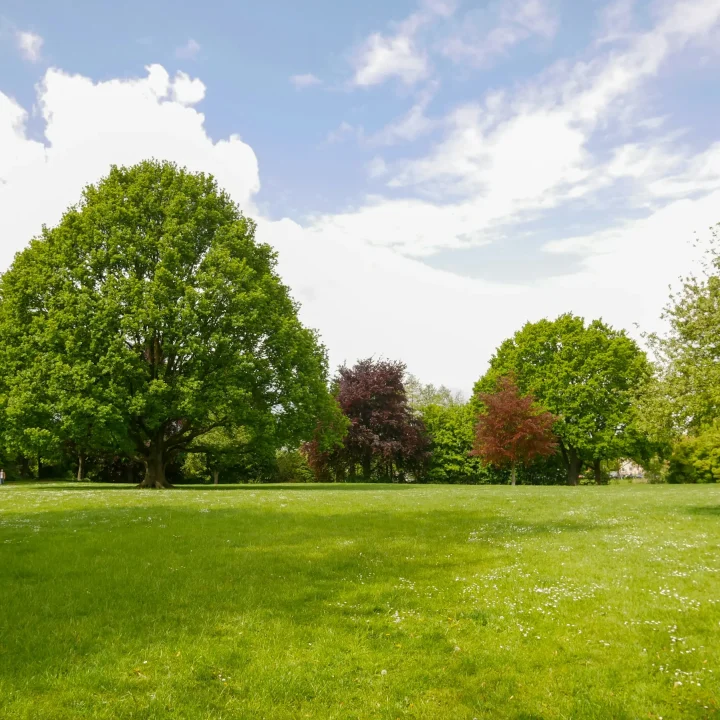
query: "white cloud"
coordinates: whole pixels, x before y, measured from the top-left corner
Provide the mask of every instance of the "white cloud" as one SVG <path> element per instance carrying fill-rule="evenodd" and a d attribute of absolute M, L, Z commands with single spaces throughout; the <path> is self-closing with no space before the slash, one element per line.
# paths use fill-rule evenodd
<path fill-rule="evenodd" d="M 657 172 L 652 175 L 648 190 L 654 198 L 670 198 L 687 197 L 720 189 L 720 142 L 716 142 L 704 152 L 689 157 L 677 158 L 675 163 L 664 173 Z"/>
<path fill-rule="evenodd" d="M 413 85 L 429 76 L 431 67 L 427 52 L 421 48 L 421 43 L 417 36 L 421 30 L 436 20 L 450 17 L 456 8 L 453 0 L 424 0 L 417 11 L 400 23 L 396 23 L 396 32 L 387 35 L 379 32 L 372 33 L 356 51 L 353 60 L 355 70 L 353 82 L 356 86 L 367 87 L 380 84 L 391 78 L 397 78 L 407 85 Z"/>
<path fill-rule="evenodd" d="M 8 266 L 14 254 L 39 232 L 43 223 L 50 225 L 57 223 L 65 209 L 79 199 L 82 188 L 106 174 L 111 164 L 131 164 L 151 157 L 176 161 L 192 169 L 212 172 L 239 204 L 251 214 L 255 211 L 251 200 L 259 188 L 258 166 L 254 152 L 237 135 L 215 142 L 205 133 L 203 115 L 187 105 L 187 84 L 181 75 L 172 80 L 166 70 L 153 64 L 144 78 L 118 79 L 95 83 L 86 77 L 68 74 L 56 69 L 48 70 L 38 88 L 38 103 L 45 125 L 45 143 L 30 139 L 26 133 L 27 111 L 0 91 L 0 206 L 5 210 L 0 215 L 0 270 Z M 178 94 L 184 96 L 182 103 L 173 98 Z"/>
<path fill-rule="evenodd" d="M 201 50 L 200 44 L 192 38 L 189 38 L 187 42 L 182 46 L 178 47 L 175 52 L 176 57 L 186 59 L 195 59 Z"/>
<path fill-rule="evenodd" d="M 356 60 L 356 69 L 354 79 L 355 84 L 359 86 L 370 86 L 379 84 L 392 77 L 396 77 L 408 84 L 413 84 L 427 77 L 429 73 L 429 62 L 426 54 L 416 47 L 412 34 L 401 31 L 396 35 L 388 37 L 376 32 L 370 36 L 358 53 Z"/>
<path fill-rule="evenodd" d="M 613 42 L 628 36 L 633 23 L 636 0 L 614 0 L 607 5 L 602 7 L 599 13 L 600 25 L 600 43 Z"/>
<path fill-rule="evenodd" d="M 315 75 L 310 73 L 300 74 L 291 76 L 290 81 L 296 89 L 302 89 L 321 84 L 321 80 Z"/>
<path fill-rule="evenodd" d="M 505 233 L 514 223 L 576 199 L 587 198 L 623 179 L 636 183 L 628 202 L 637 205 L 661 198 L 675 198 L 688 191 L 711 192 L 718 181 L 716 152 L 695 156 L 672 137 L 648 136 L 646 144 L 618 145 L 609 159 L 593 152 L 592 140 L 625 113 L 636 123 L 649 119 L 644 128 L 650 132 L 658 119 L 644 117 L 640 90 L 648 80 L 654 78 L 671 55 L 700 40 L 720 21 L 720 0 L 687 0 L 668 5 L 652 30 L 634 35 L 621 52 L 611 47 L 599 55 L 570 66 L 561 62 L 515 93 L 490 93 L 483 101 L 458 108 L 444 119 L 445 137 L 424 156 L 395 163 L 388 184 L 395 189 L 427 198 L 402 200 L 373 197 L 360 206 L 340 214 L 319 218 L 319 222 L 353 234 L 359 241 L 388 246 L 408 255 L 425 256 L 440 249 L 481 245 Z M 692 169 L 674 177 L 673 172 L 686 166 Z"/>
<path fill-rule="evenodd" d="M 611 229 L 590 235 L 554 241 L 544 246 L 547 253 L 577 255 L 581 257 L 582 270 L 578 273 L 553 280 L 557 288 L 571 293 L 591 291 L 586 283 L 599 284 L 608 297 L 607 308 L 615 323 L 629 325 L 628 319 L 623 317 L 630 308 L 645 329 L 657 327 L 659 311 L 668 300 L 668 284 L 677 282 L 678 277 L 696 269 L 700 254 L 692 251 L 691 243 L 699 242 L 702 247 L 709 239 L 709 228 L 719 222 L 720 190 L 695 200 L 685 199 L 674 201 L 642 219 L 625 223 Z M 616 300 L 629 296 L 633 304 L 625 308 Z"/>
<path fill-rule="evenodd" d="M 394 26 L 394 32 L 374 32 L 362 43 L 353 56 L 354 74 L 353 85 L 366 87 L 380 84 L 393 77 L 410 86 L 427 79 L 432 69 L 430 50 L 437 51 L 457 62 L 467 62 L 480 66 L 487 65 L 493 58 L 506 53 L 514 46 L 533 37 L 549 40 L 555 35 L 558 25 L 557 17 L 550 4 L 551 0 L 497 0 L 487 8 L 467 12 L 461 20 L 451 21 L 458 5 L 451 0 L 425 0 L 416 11 Z M 429 43 L 429 36 L 443 35 L 439 42 Z"/>
<path fill-rule="evenodd" d="M 260 235 L 278 248 L 282 275 L 302 304 L 301 314 L 305 322 L 319 329 L 329 346 L 332 365 L 376 354 L 407 361 L 412 372 L 429 381 L 449 384 L 469 392 L 498 344 L 525 323 L 571 311 L 591 319 L 599 317 L 639 338 L 636 322 L 644 330 L 660 328 L 659 314 L 668 297 L 667 285 L 691 267 L 694 258 L 687 244 L 695 229 L 701 230 L 716 220 L 720 193 L 700 201 L 681 201 L 670 211 L 651 216 L 645 221 L 622 227 L 606 242 L 604 254 L 597 251 L 605 237 L 586 238 L 594 253 L 585 259 L 580 273 L 550 278 L 533 286 L 507 285 L 474 280 L 431 269 L 416 260 L 404 258 L 388 248 L 367 246 L 335 225 L 317 226 L 308 230 L 289 220 L 259 224 Z M 409 234 L 421 223 L 407 227 L 390 226 L 386 232 Z"/>
<path fill-rule="evenodd" d="M 412 372 L 432 382 L 452 384 L 468 391 L 483 369 L 492 349 L 513 328 L 526 319 L 527 311 L 517 289 L 477 282 L 434 270 L 418 262 L 404 258 L 385 248 L 373 248 L 331 231 L 309 231 L 287 219 L 276 223 L 260 222 L 258 228 L 262 238 L 271 242 L 279 251 L 279 269 L 295 295 L 302 302 L 301 316 L 308 325 L 318 328 L 329 347 L 332 366 L 372 355 L 406 360 Z M 502 312 L 484 313 L 489 302 L 503 307 Z M 474 332 L 474 320 L 482 325 L 482 331 Z"/>
<path fill-rule="evenodd" d="M 509 0 L 498 5 L 468 13 L 458 27 L 440 43 L 441 52 L 458 63 L 468 61 L 477 66 L 486 66 L 496 57 L 505 54 L 514 46 L 533 37 L 549 39 L 555 35 L 558 25 L 557 17 L 546 0 Z"/>
<path fill-rule="evenodd" d="M 438 125 L 437 121 L 427 117 L 426 112 L 428 106 L 437 87 L 431 86 L 423 91 L 417 101 L 404 116 L 388 124 L 368 139 L 370 145 L 392 145 L 397 143 L 413 141 L 430 132 Z"/>
<path fill-rule="evenodd" d="M 25 59 L 31 62 L 38 62 L 41 58 L 41 53 L 44 40 L 40 35 L 29 31 L 16 31 L 16 40 L 18 48 Z"/>
<path fill-rule="evenodd" d="M 172 84 L 171 89 L 173 100 L 183 105 L 194 105 L 201 101 L 205 96 L 206 88 L 203 82 L 196 78 L 190 78 L 185 72 L 178 72 Z"/>

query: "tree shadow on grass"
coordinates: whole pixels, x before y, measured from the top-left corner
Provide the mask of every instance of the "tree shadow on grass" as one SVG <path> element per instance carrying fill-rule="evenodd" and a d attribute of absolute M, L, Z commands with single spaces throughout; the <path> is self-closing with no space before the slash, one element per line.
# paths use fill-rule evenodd
<path fill-rule="evenodd" d="M 686 509 L 690 514 L 702 516 L 711 516 L 720 517 L 720 504 L 716 505 L 696 506 L 691 506 Z"/>
<path fill-rule="evenodd" d="M 213 492 L 229 492 L 256 491 L 266 492 L 279 491 L 309 491 L 313 492 L 334 491 L 343 491 L 347 492 L 360 491 L 405 491 L 430 486 L 415 484 L 374 483 L 302 484 L 289 483 L 285 484 L 268 484 L 250 483 L 245 484 L 205 485 L 178 484 L 169 490 L 142 489 L 142 492 L 159 493 L 176 491 Z M 70 491 L 108 491 L 133 490 L 140 491 L 136 484 L 101 483 L 52 484 L 50 485 L 26 483 L 23 486 L 37 490 L 54 491 L 59 492 Z"/>
<path fill-rule="evenodd" d="M 81 510 L 28 511 L 38 532 L 28 535 L 26 524 L 0 526 L 0 536 L 15 544 L 4 546 L 15 550 L 0 562 L 0 583 L 5 597 L 0 623 L 5 652 L 3 672 L 15 679 L 70 672 L 114 652 L 123 661 L 159 641 L 173 648 L 188 634 L 217 637 L 227 651 L 230 636 L 235 649 L 240 637 L 257 637 L 276 628 L 280 618 L 292 618 L 293 642 L 310 642 L 320 617 L 348 635 L 373 633 L 371 642 L 384 642 L 391 609 L 402 603 L 419 603 L 428 617 L 447 617 L 448 607 L 463 609 L 469 604 L 455 578 L 481 566 L 487 571 L 511 567 L 518 557 L 502 541 L 546 536 L 550 533 L 602 533 L 603 528 L 576 520 L 511 518 L 483 510 L 434 508 L 430 513 L 396 502 L 380 508 L 361 503 L 339 511 L 330 504 L 292 508 L 246 506 L 210 509 L 181 503 L 171 507 L 143 504 L 130 507 L 88 507 Z M 426 600 L 425 591 L 437 594 L 436 584 L 444 593 L 439 600 Z M 412 586 L 402 584 L 401 577 L 412 579 Z"/>

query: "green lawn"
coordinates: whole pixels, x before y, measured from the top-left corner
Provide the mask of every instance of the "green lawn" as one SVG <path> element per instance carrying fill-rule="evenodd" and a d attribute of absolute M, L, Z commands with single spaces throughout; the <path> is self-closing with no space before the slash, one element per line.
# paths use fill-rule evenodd
<path fill-rule="evenodd" d="M 127 487 L 59 484 L 0 487 L 0 717 L 59 720 L 66 718 L 268 718 L 430 718 L 720 718 L 720 486 L 503 487 L 401 486 L 254 486 L 141 491 Z"/>

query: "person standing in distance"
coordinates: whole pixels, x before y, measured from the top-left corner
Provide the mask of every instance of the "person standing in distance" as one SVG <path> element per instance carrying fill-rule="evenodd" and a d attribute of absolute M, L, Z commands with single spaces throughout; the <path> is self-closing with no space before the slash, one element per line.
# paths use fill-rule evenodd
<path fill-rule="evenodd" d="M 6 475 L 4 469 L 0 469 L 0 485 L 4 484 L 6 477 Z"/>

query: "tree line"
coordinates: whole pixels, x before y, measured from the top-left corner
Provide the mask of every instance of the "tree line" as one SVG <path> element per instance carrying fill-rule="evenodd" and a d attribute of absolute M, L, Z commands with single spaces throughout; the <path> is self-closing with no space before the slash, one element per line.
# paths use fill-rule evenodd
<path fill-rule="evenodd" d="M 702 276 L 687 278 L 667 307 L 668 335 L 647 337 L 653 360 L 624 331 L 568 314 L 526 325 L 499 346 L 469 399 L 410 377 L 401 361 L 367 358 L 330 376 L 326 350 L 317 333 L 300 324 L 297 305 L 277 274 L 275 251 L 255 239 L 255 226 L 207 174 L 189 172 L 171 163 L 147 161 L 132 167 L 112 167 L 106 178 L 84 189 L 80 202 L 65 213 L 57 227 L 43 229 L 0 278 L 0 462 L 10 478 L 57 477 L 138 483 L 142 487 L 164 488 L 178 482 L 367 481 L 455 483 L 554 483 L 604 482 L 619 459 L 633 458 L 660 479 L 675 482 L 714 482 L 720 470 L 718 331 L 720 327 L 720 261 L 712 244 Z"/>

